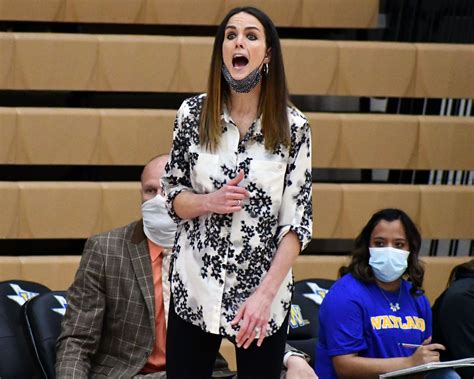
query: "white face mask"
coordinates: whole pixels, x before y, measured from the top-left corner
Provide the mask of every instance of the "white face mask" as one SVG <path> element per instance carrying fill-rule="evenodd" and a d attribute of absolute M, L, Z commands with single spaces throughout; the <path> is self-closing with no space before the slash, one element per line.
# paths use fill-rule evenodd
<path fill-rule="evenodd" d="M 155 197 L 142 203 L 142 212 L 144 232 L 148 239 L 149 239 L 163 248 L 171 248 L 173 245 L 177 226 L 168 213 L 165 204 L 165 198 L 160 195 L 156 195 Z"/>
<path fill-rule="evenodd" d="M 407 251 L 390 247 L 382 247 L 380 248 L 369 248 L 370 255 L 369 264 L 372 268 L 374 274 L 377 279 L 383 282 L 391 282 L 401 277 L 407 268 L 407 260 L 410 253 Z"/>

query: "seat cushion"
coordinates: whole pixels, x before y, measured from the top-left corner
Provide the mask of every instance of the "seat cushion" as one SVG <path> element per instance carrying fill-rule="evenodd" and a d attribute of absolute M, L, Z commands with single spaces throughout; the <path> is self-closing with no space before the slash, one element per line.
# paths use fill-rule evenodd
<path fill-rule="evenodd" d="M 49 292 L 49 288 L 38 283 L 19 280 L 0 281 L 0 377 L 5 378 L 15 377 L 16 378 L 30 378 L 35 376 L 37 372 L 35 362 L 27 341 L 21 315 L 21 307 L 25 302 L 39 294 Z"/>
<path fill-rule="evenodd" d="M 29 336 L 29 341 L 35 353 L 37 363 L 46 378 L 54 378 L 55 373 L 56 351 L 56 342 L 61 330 L 61 323 L 67 307 L 66 296 L 66 292 L 62 291 L 52 291 L 54 292 L 45 293 L 31 299 L 23 305 L 23 314 Z"/>

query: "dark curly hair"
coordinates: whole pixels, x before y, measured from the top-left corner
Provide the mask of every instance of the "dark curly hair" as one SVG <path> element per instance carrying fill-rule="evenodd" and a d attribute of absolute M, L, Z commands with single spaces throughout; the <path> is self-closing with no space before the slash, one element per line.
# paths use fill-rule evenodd
<path fill-rule="evenodd" d="M 354 277 L 363 282 L 374 282 L 374 275 L 372 269 L 369 264 L 370 252 L 369 254 L 370 239 L 373 231 L 380 221 L 384 220 L 389 222 L 399 220 L 403 226 L 410 249 L 410 254 L 408 258 L 408 264 L 404 276 L 412 283 L 411 294 L 419 296 L 424 293 L 422 286 L 424 274 L 424 269 L 419 259 L 419 252 L 421 244 L 421 236 L 416 226 L 409 216 L 403 211 L 399 209 L 387 208 L 379 211 L 375 213 L 364 227 L 355 240 L 354 248 L 351 254 L 352 258 L 348 266 L 342 266 L 339 270 L 339 275 L 342 276 L 350 272 Z"/>

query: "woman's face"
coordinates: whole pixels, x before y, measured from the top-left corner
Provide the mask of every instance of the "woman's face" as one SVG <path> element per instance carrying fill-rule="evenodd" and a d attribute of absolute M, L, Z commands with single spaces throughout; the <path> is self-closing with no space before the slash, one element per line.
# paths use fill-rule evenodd
<path fill-rule="evenodd" d="M 369 247 L 391 247 L 402 250 L 409 251 L 410 247 L 406 237 L 406 234 L 403 226 L 400 220 L 391 221 L 381 220 L 374 228 L 371 234 Z"/>
<path fill-rule="evenodd" d="M 237 80 L 243 79 L 255 69 L 263 64 L 269 62 L 269 55 L 266 57 L 267 52 L 264 27 L 256 17 L 244 12 L 240 12 L 232 16 L 227 23 L 225 30 L 224 40 L 222 48 L 223 60 L 232 77 Z"/>

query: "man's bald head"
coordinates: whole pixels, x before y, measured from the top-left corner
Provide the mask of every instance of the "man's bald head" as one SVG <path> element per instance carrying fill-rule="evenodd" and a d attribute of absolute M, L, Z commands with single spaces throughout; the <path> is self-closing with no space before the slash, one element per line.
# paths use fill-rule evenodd
<path fill-rule="evenodd" d="M 158 194 L 162 194 L 162 190 L 160 180 L 163 175 L 165 171 L 165 166 L 167 162 L 169 157 L 166 153 L 155 157 L 150 160 L 145 166 L 142 173 L 141 178 L 141 191 L 142 203 L 154 197 Z"/>

